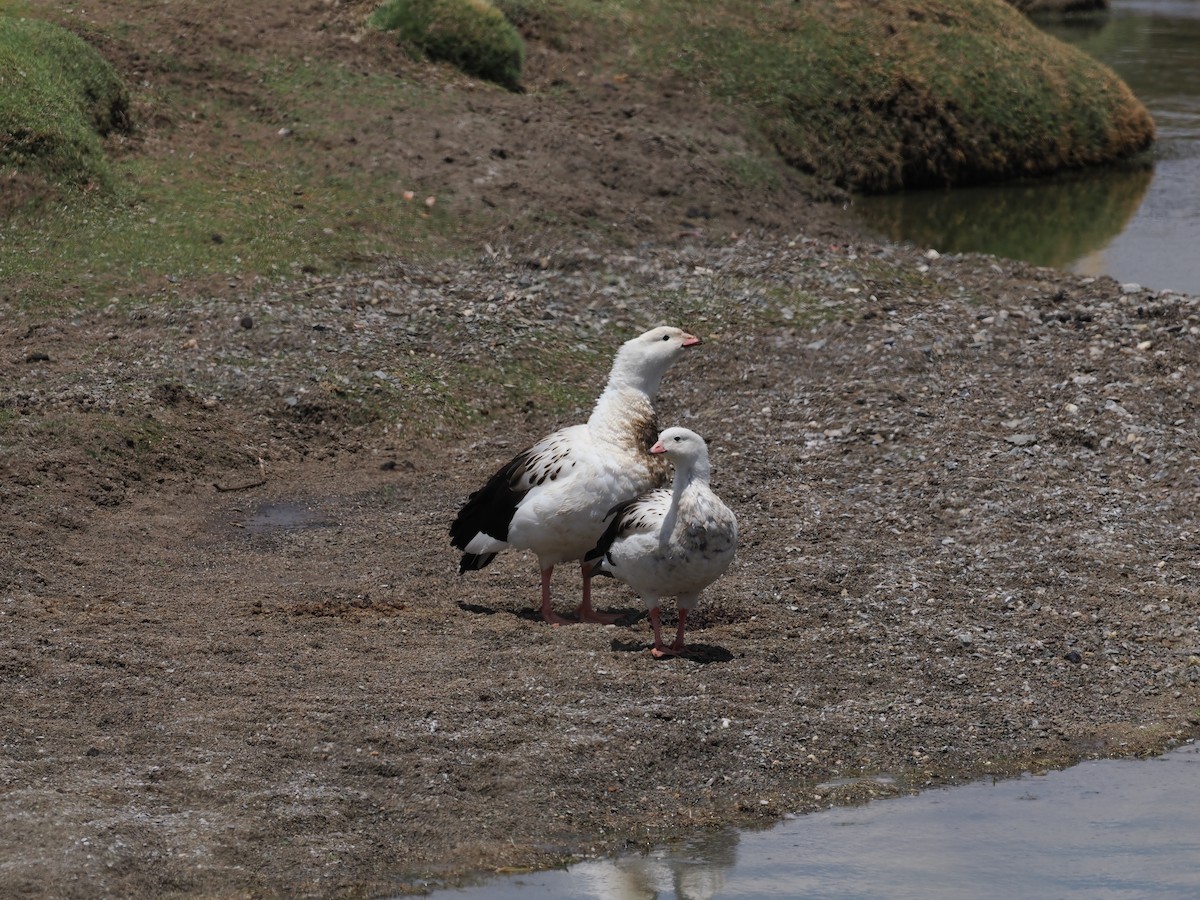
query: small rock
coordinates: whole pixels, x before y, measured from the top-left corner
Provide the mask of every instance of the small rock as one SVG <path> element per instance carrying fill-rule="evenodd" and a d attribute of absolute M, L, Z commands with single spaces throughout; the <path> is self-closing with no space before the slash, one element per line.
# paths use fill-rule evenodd
<path fill-rule="evenodd" d="M 248 315 L 244 315 L 239 320 L 239 324 L 242 329 L 249 330 L 254 327 L 254 321 L 252 317 Z"/>
<path fill-rule="evenodd" d="M 1035 444 L 1039 441 L 1036 434 L 1015 434 L 1007 437 L 1006 441 L 1014 446 L 1019 447 Z"/>
<path fill-rule="evenodd" d="M 1071 650 L 1062 657 L 1073 664 L 1078 664 L 1082 663 L 1082 655 L 1077 650 Z"/>

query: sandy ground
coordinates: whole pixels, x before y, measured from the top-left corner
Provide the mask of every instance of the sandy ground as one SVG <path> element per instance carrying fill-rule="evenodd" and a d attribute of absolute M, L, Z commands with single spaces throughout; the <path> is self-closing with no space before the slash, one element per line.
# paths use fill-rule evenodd
<path fill-rule="evenodd" d="M 1088 756 L 1152 753 L 1195 733 L 1200 722 L 1200 634 L 1195 371 L 1200 328 L 1197 300 L 980 257 L 947 257 L 855 239 L 827 207 L 809 206 L 789 230 L 783 206 L 746 211 L 726 196 L 703 217 L 684 194 L 649 190 L 620 205 L 634 244 L 566 228 L 509 236 L 454 262 L 379 261 L 344 279 L 175 289 L 157 302 L 47 316 L 6 302 L 0 332 L 0 886 L 6 896 L 378 896 L 420 889 L 431 880 L 645 846 L 692 827 L 768 824 L 784 814 L 981 776 L 1066 764 Z M 689 657 L 656 662 L 647 653 L 649 626 L 620 584 L 598 583 L 597 606 L 630 613 L 627 625 L 548 627 L 534 616 L 538 577 L 533 559 L 512 553 L 461 579 L 445 531 L 459 504 L 501 463 L 552 428 L 583 419 L 621 340 L 662 321 L 702 334 L 706 343 L 667 375 L 659 415 L 709 438 L 717 490 L 740 516 L 739 558 L 694 614 Z M 528 142 L 509 172 L 531 193 L 564 154 L 536 136 L 580 133 L 580 120 L 555 118 L 549 102 L 489 93 L 501 121 L 521 102 L 541 103 L 547 124 L 512 138 Z M 346 10 L 323 3 L 311 16 L 326 29 L 249 28 L 254 40 L 317 41 Z M 562 569 L 554 585 L 563 612 L 576 602 L 578 574 Z M 525 384 L 503 380 L 530 358 L 543 376 Z M 678 151 L 655 172 L 707 165 Z M 570 114 L 602 121 L 614 108 L 585 105 Z"/>

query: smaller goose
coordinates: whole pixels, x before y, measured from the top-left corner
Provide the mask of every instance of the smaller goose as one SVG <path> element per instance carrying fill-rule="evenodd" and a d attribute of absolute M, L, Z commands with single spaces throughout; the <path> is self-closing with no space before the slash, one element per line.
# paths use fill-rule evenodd
<path fill-rule="evenodd" d="M 678 654 L 685 649 L 684 634 L 688 612 L 696 606 L 701 592 L 725 572 L 734 556 L 737 534 L 735 514 L 710 490 L 710 466 L 706 444 L 700 436 L 686 428 L 674 427 L 663 430 L 650 453 L 665 454 L 675 467 L 672 487 L 652 489 L 615 506 L 606 517 L 611 519 L 599 542 L 584 558 L 585 564 L 592 563 L 594 574 L 609 574 L 633 588 L 647 607 L 654 634 L 653 655 L 658 658 Z M 661 642 L 660 604 L 663 597 L 677 597 L 678 623 L 675 641 L 668 647 Z"/>

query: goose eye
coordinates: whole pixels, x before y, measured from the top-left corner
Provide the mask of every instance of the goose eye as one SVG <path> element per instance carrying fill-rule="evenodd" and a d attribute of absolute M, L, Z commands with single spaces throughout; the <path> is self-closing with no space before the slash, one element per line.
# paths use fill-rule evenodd
<path fill-rule="evenodd" d="M 682 440 L 681 436 L 676 436 L 672 439 L 676 442 L 680 442 Z"/>
<path fill-rule="evenodd" d="M 663 335 L 662 340 L 664 341 L 668 341 L 670 338 L 670 336 L 668 335 Z"/>

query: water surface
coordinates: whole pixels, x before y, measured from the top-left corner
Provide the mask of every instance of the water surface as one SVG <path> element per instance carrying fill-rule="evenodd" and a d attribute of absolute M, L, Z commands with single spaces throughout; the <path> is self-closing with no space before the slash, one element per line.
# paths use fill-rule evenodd
<path fill-rule="evenodd" d="M 1133 900 L 1200 897 L 1200 746 L 1191 743 L 1155 759 L 1091 760 L 1066 770 L 994 782 L 986 781 L 802 816 L 764 832 L 715 831 L 641 855 L 580 863 L 567 870 L 501 878 L 475 888 L 434 892 L 434 900 L 500 900 L 504 898 L 574 900 L 707 900 L 711 898 L 799 898 L 922 900 L 1008 900 L 1015 898 L 1063 898 L 1067 900 Z"/>
<path fill-rule="evenodd" d="M 1122 77 L 1155 118 L 1158 143 L 1144 164 L 1087 173 L 1057 180 L 948 191 L 921 191 L 855 200 L 854 207 L 867 226 L 894 240 L 906 240 L 944 252 L 985 252 L 1093 275 L 1108 275 L 1127 283 L 1200 295 L 1200 3 L 1183 0 L 1115 0 L 1107 14 L 1040 23 L 1044 29 L 1109 65 Z"/>

